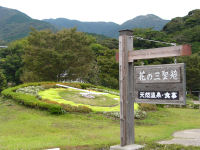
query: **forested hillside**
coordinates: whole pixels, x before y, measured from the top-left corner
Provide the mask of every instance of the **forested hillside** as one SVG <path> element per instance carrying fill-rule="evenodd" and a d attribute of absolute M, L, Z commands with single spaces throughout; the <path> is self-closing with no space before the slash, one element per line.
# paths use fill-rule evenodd
<path fill-rule="evenodd" d="M 66 28 L 72 28 L 76 27 L 78 31 L 92 33 L 104 35 L 110 37 L 116 37 L 117 33 L 118 35 L 118 30 L 120 26 L 117 24 L 113 22 L 83 22 L 76 20 L 71 20 L 63 18 L 58 18 L 56 19 L 45 19 L 44 21 L 49 23 L 53 25 L 58 29 L 60 30 Z"/>
<path fill-rule="evenodd" d="M 160 18 L 160 17 L 157 16 L 152 14 L 147 14 L 149 15 L 144 15 L 138 16 L 134 18 L 123 23 L 120 27 L 121 29 L 125 29 L 142 28 L 153 28 L 155 30 L 162 30 L 163 26 L 165 26 L 169 21 L 170 20 L 165 20 Z"/>
<path fill-rule="evenodd" d="M 0 44 L 4 44 L 11 41 L 22 38 L 28 35 L 31 30 L 30 28 L 32 27 L 39 30 L 44 29 L 48 29 L 55 30 L 54 26 L 48 23 L 43 21 L 37 20 L 31 18 L 25 14 L 17 10 L 7 8 L 3 7 L 0 6 Z"/>
<path fill-rule="evenodd" d="M 50 19 L 45 19 L 46 22 L 50 23 L 59 29 L 67 28 L 71 28 L 76 27 L 78 31 L 92 33 L 101 34 L 110 37 L 117 38 L 118 36 L 118 31 L 124 29 L 143 28 L 152 28 L 155 30 L 161 30 L 166 23 L 170 21 L 169 20 L 165 20 L 155 15 L 151 14 L 147 15 L 144 15 L 138 16 L 132 19 L 127 21 L 120 25 L 112 22 L 83 22 L 76 20 L 72 20 L 64 18 Z"/>

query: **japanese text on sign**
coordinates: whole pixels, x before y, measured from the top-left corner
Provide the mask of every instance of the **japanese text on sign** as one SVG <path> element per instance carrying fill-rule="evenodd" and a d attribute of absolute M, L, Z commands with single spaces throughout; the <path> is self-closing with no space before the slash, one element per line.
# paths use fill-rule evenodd
<path fill-rule="evenodd" d="M 138 94 L 138 98 L 141 99 L 156 99 L 171 100 L 178 100 L 179 98 L 179 92 L 177 91 L 139 91 Z"/>
<path fill-rule="evenodd" d="M 142 68 L 138 67 L 137 69 L 136 67 L 136 83 L 153 83 L 174 82 L 180 82 L 180 68 L 178 67 L 169 67 L 165 68 L 159 67 L 146 68 L 144 67 Z"/>

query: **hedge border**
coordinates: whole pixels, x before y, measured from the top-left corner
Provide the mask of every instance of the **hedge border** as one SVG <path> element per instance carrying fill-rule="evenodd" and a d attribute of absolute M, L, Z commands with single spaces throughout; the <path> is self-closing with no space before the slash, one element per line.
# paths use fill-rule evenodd
<path fill-rule="evenodd" d="M 28 107 L 33 108 L 44 110 L 46 110 L 52 114 L 61 114 L 65 113 L 65 111 L 60 105 L 56 104 L 51 104 L 41 101 L 34 96 L 26 94 L 21 93 L 17 93 L 15 92 L 17 89 L 29 86 L 38 86 L 46 83 L 52 83 L 50 82 L 42 82 L 38 83 L 28 83 L 20 85 L 14 87 L 8 88 L 2 91 L 1 94 L 5 97 L 10 98 L 17 102 L 18 103 Z"/>
<path fill-rule="evenodd" d="M 2 91 L 1 94 L 5 97 L 10 98 L 17 102 L 18 103 L 31 108 L 37 108 L 35 109 L 45 110 L 51 113 L 52 114 L 63 114 L 66 112 L 77 112 L 88 113 L 92 111 L 90 108 L 73 106 L 67 105 L 60 105 L 56 103 L 54 104 L 39 100 L 36 96 L 20 93 L 16 93 L 16 90 L 20 88 L 23 88 L 29 86 L 38 86 L 48 84 L 59 84 L 56 82 L 36 82 L 32 83 L 27 83 L 23 84 L 13 87 L 8 88 Z M 105 87 L 92 85 L 92 84 L 85 83 L 71 82 L 66 82 L 64 83 L 60 83 L 62 84 L 83 89 L 92 88 L 109 93 L 116 93 L 120 92 L 118 90 L 110 89 Z"/>

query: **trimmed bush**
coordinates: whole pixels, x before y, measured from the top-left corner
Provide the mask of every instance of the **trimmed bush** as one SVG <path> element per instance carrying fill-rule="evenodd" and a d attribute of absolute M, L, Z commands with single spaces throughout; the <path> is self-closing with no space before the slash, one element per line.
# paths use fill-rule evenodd
<path fill-rule="evenodd" d="M 147 115 L 147 113 L 146 112 L 141 110 L 136 110 L 138 111 L 135 111 L 134 115 L 135 119 L 145 119 Z"/>
<path fill-rule="evenodd" d="M 50 83 L 48 84 L 42 84 L 41 86 L 45 89 L 53 88 L 57 88 L 56 84 L 58 83 Z"/>
<path fill-rule="evenodd" d="M 1 70 L 0 71 L 0 92 L 5 89 L 7 85 L 7 81 L 5 76 Z"/>

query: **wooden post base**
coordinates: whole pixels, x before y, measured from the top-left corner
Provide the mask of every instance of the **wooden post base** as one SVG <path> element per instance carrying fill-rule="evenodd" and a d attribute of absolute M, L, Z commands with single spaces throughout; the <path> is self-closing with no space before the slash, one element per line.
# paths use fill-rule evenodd
<path fill-rule="evenodd" d="M 144 148 L 144 146 L 135 144 L 131 144 L 133 145 L 120 146 L 122 145 L 115 145 L 110 147 L 110 150 L 138 150 L 142 148 Z"/>

